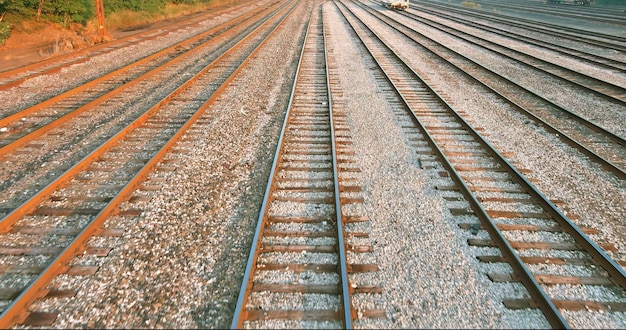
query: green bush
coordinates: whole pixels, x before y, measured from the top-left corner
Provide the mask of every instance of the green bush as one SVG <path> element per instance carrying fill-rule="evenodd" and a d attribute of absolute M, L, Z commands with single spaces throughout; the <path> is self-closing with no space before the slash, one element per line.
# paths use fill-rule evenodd
<path fill-rule="evenodd" d="M 95 15 L 95 3 L 91 0 L 68 0 L 66 1 L 45 1 L 42 10 L 42 16 L 52 21 L 55 21 L 64 25 L 67 26 L 74 22 L 84 24 Z"/>
<path fill-rule="evenodd" d="M 10 35 L 11 29 L 11 24 L 7 22 L 0 22 L 0 45 L 4 45 L 6 41 Z"/>
<path fill-rule="evenodd" d="M 5 15 L 5 19 L 15 19 L 19 20 L 32 18 L 36 14 L 39 2 L 38 0 L 0 0 L 0 15 Z"/>

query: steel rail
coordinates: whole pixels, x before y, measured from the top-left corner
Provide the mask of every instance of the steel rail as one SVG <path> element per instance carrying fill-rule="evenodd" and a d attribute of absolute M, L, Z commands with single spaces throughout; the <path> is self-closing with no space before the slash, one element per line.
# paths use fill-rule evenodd
<path fill-rule="evenodd" d="M 251 249 L 233 319 L 230 328 L 243 328 L 244 322 L 248 317 L 246 305 L 254 286 L 253 275 L 256 271 L 261 243 L 269 215 L 270 204 L 273 200 L 272 196 L 276 185 L 278 167 L 287 152 L 284 143 L 289 125 L 289 119 L 296 107 L 297 90 L 298 82 L 303 79 L 300 73 L 304 68 L 306 50 L 309 37 L 312 33 L 312 25 L 310 17 L 307 22 L 306 31 L 303 41 L 302 48 L 287 109 L 279 137 L 274 159 L 260 212 L 254 237 L 251 245 Z M 343 313 L 342 323 L 345 328 L 352 329 L 352 319 L 353 315 L 347 276 L 346 245 L 343 238 L 343 223 L 341 213 L 341 198 L 340 198 L 336 147 L 332 105 L 325 36 L 322 7 L 319 5 L 319 15 L 321 23 L 323 52 L 324 76 L 326 83 L 325 93 L 327 94 L 330 131 L 330 137 L 332 164 L 334 200 L 334 214 L 337 242 L 336 247 L 339 258 L 338 270 L 341 284 L 340 293 L 342 295 Z"/>
<path fill-rule="evenodd" d="M 487 213 L 462 179 L 429 132 L 426 130 L 425 126 L 419 119 L 409 104 L 409 102 L 399 91 L 397 86 L 376 60 L 372 51 L 363 41 L 362 43 L 374 61 L 389 83 L 391 84 L 404 105 L 410 112 L 414 121 L 419 127 L 426 139 L 429 145 L 435 152 L 458 186 L 461 192 L 469 203 L 474 212 L 488 232 L 491 238 L 501 251 L 511 266 L 518 275 L 521 281 L 551 324 L 555 327 L 560 328 L 569 328 L 566 321 L 546 294 L 541 288 L 528 269 L 523 263 L 515 251 Z M 360 39 L 364 39 L 356 30 L 352 24 L 348 20 L 344 12 L 341 8 L 339 9 Z M 363 26 L 367 27 L 352 11 L 351 13 Z M 370 30 L 380 43 L 386 44 Z M 404 63 L 397 54 L 395 55 L 400 62 Z M 342 3 L 346 10 L 349 10 L 346 5 Z M 390 52 L 396 53 L 387 46 Z M 409 66 L 407 70 L 413 71 Z"/>
<path fill-rule="evenodd" d="M 443 56 L 424 45 L 411 36 L 379 17 L 380 13 L 369 7 L 356 3 L 369 12 L 379 20 L 420 45 L 442 60 L 457 68 L 469 78 L 501 97 L 517 110 L 530 117 L 549 131 L 558 134 L 558 137 L 571 146 L 575 148 L 621 179 L 626 179 L 626 170 L 608 160 L 568 135 L 531 112 L 513 100 L 477 78 L 471 75 L 457 65 L 446 59 Z M 474 65 L 504 80 L 513 85 L 525 90 L 530 94 L 561 111 L 576 121 L 588 128 L 608 138 L 621 146 L 626 146 L 626 140 L 603 128 L 583 118 L 555 103 L 527 89 L 519 84 L 480 64 L 462 54 L 458 53 L 450 48 L 409 27 L 402 24 L 390 17 L 385 15 L 385 17 L 404 27 L 412 32 L 437 44 L 439 48 L 443 48 L 453 53 Z"/>
<path fill-rule="evenodd" d="M 420 3 L 420 5 L 412 4 L 409 6 L 417 10 L 429 12 L 431 7 L 440 9 L 449 12 L 455 12 L 462 15 L 472 16 L 487 20 L 519 27 L 540 33 L 553 35 L 562 39 L 567 39 L 577 41 L 621 51 L 626 51 L 626 46 L 622 37 L 615 36 L 601 33 L 596 33 L 592 31 L 566 27 L 534 20 L 526 19 L 499 14 L 491 13 L 487 15 L 461 9 L 457 7 L 447 6 L 431 1 L 425 0 L 424 3 L 428 3 L 427 7 Z M 619 43 L 611 43 L 599 41 L 588 37 L 589 36 L 611 40 Z M 556 34 L 554 30 L 560 31 Z"/>
<path fill-rule="evenodd" d="M 6 126 L 12 122 L 20 120 L 21 117 L 27 116 L 46 107 L 84 91 L 98 84 L 122 74 L 175 50 L 177 48 L 192 44 L 210 36 L 215 33 L 231 26 L 236 26 L 247 19 L 254 18 L 255 12 L 250 12 L 239 16 L 234 19 L 219 25 L 189 39 L 182 41 L 130 64 L 124 67 L 108 73 L 84 84 L 25 109 L 0 119 L 0 126 Z M 103 95 L 76 109 L 72 113 L 76 112 L 75 116 L 90 108 L 119 93 L 123 90 L 136 84 L 142 79 L 146 79 L 151 77 L 164 68 L 164 64 L 147 72 L 136 78 L 117 87 Z M 197 47 L 192 50 L 169 60 L 165 63 L 171 65 L 181 61 L 195 52 L 200 47 Z M 31 133 L 28 139 L 32 139 L 43 134 L 36 131 Z M 49 127 L 50 130 L 61 123 Z M 12 147 L 6 150 L 13 150 L 17 147 Z M 7 148 L 10 144 L 1 149 Z M 214 42 L 213 38 L 210 42 Z"/>
<path fill-rule="evenodd" d="M 535 38 L 508 30 L 487 25 L 483 23 L 479 23 L 460 17 L 458 17 L 444 13 L 437 13 L 437 17 L 443 17 L 449 20 L 484 31 L 490 32 L 504 37 L 523 42 L 523 43 L 545 48 L 558 53 L 591 62 L 595 65 L 614 70 L 623 70 L 626 66 L 626 60 L 617 60 L 598 55 L 562 45 L 557 45 Z M 418 15 L 404 10 L 401 14 L 406 16 L 419 17 Z"/>
<path fill-rule="evenodd" d="M 0 233 L 4 233 L 8 231 L 13 224 L 23 215 L 33 210 L 40 202 L 49 197 L 52 192 L 63 184 L 80 171 L 87 167 L 86 160 L 94 159 L 100 156 L 128 134 L 129 131 L 139 126 L 144 122 L 155 112 L 172 99 L 190 86 L 204 74 L 214 67 L 220 64 L 221 60 L 238 49 L 239 45 L 246 41 L 249 38 L 265 24 L 270 20 L 268 20 L 238 42 L 229 49 L 214 60 L 176 89 L 169 94 L 121 131 L 112 137 L 103 144 L 65 172 L 60 175 L 52 182 L 4 217 L 0 219 Z M 274 16 L 278 14 L 277 11 Z"/>
<path fill-rule="evenodd" d="M 300 46 L 301 50 L 292 85 L 290 97 L 287 107 L 277 145 L 277 147 L 266 187 L 263 201 L 259 213 L 256 229 L 253 237 L 251 250 L 247 262 L 242 284 L 234 311 L 233 319 L 231 323 L 231 329 L 242 329 L 244 320 L 241 316 L 244 314 L 245 304 L 251 292 L 252 286 L 248 280 L 256 269 L 256 261 L 261 243 L 261 234 L 265 226 L 267 218 L 267 211 L 271 195 L 271 189 L 276 180 L 277 165 L 282 156 L 283 150 L 283 142 L 285 135 L 289 117 L 295 97 L 296 87 L 302 65 L 305 52 L 305 46 L 309 33 L 311 17 L 306 21 L 305 33 Z"/>
<path fill-rule="evenodd" d="M 427 138 L 429 144 L 439 157 L 475 213 L 488 231 L 492 239 L 498 245 L 505 257 L 533 298 L 537 303 L 552 326 L 559 328 L 567 328 L 568 324 L 550 299 L 541 288 L 535 278 L 509 243 L 470 189 L 421 122 L 419 118 L 411 108 L 408 101 L 404 97 L 384 70 L 380 67 L 388 81 L 396 88 L 397 93 L 411 112 L 414 120 Z M 437 97 L 444 106 L 453 114 L 466 130 L 472 132 L 483 147 L 489 150 L 492 157 L 507 167 L 509 174 L 513 175 L 516 181 L 527 188 L 528 193 L 537 199 L 546 213 L 555 219 L 592 257 L 595 263 L 601 265 L 610 275 L 612 281 L 623 288 L 625 283 L 624 270 L 594 243 L 541 193 L 487 141 L 466 122 L 439 94 L 414 71 L 383 41 L 370 30 L 372 34 L 407 70 L 411 72 L 413 76 L 430 89 L 433 95 Z M 352 14 L 366 29 L 370 29 L 353 13 Z M 364 44 L 371 56 L 375 58 L 373 52 Z M 359 38 L 363 37 L 354 29 Z"/>
<path fill-rule="evenodd" d="M 592 6 L 581 8 L 584 6 L 574 5 L 555 6 L 552 4 L 547 3 L 543 1 L 527 1 L 521 0 L 507 1 L 509 0 L 501 1 L 480 0 L 481 4 L 497 5 L 506 4 L 506 5 L 522 9 L 527 8 L 533 9 L 538 8 L 549 8 L 550 10 L 558 15 L 559 12 L 571 13 L 572 12 L 583 12 L 587 14 L 591 14 L 594 16 L 606 16 L 613 17 L 623 14 L 622 10 L 613 9 L 616 7 Z M 596 2 L 595 0 L 591 0 L 590 2 Z"/>
<path fill-rule="evenodd" d="M 343 224 L 341 206 L 341 201 L 339 187 L 339 181 L 337 165 L 336 136 L 334 126 L 331 86 L 326 43 L 326 30 L 323 28 L 324 56 L 324 63 L 326 75 L 326 80 L 329 109 L 332 158 L 332 162 L 334 182 L 335 210 L 336 214 L 336 222 L 338 242 L 338 253 L 340 258 L 339 262 L 340 270 L 340 279 L 342 283 L 342 295 L 344 310 L 344 327 L 347 329 L 352 329 L 352 322 L 353 314 L 347 275 L 348 274 L 347 267 L 346 253 L 343 230 Z M 324 23 L 322 14 L 320 13 L 322 23 L 322 29 Z M 320 6 L 320 12 L 322 11 L 322 6 Z"/>
<path fill-rule="evenodd" d="M 128 200 L 133 192 L 173 147 L 184 135 L 189 128 L 194 124 L 223 92 L 243 69 L 250 60 L 257 54 L 268 39 L 268 34 L 254 49 L 241 64 L 224 82 L 197 110 L 165 144 L 111 200 L 69 244 L 28 286 L 0 315 L 0 328 L 8 328 L 17 323 L 22 322 L 27 315 L 26 309 L 45 292 L 49 282 L 68 268 L 67 263 L 86 246 L 88 239 L 96 233 L 107 218 L 115 213 L 122 202 Z M 174 95 L 170 94 L 167 98 L 160 102 L 130 125 L 103 144 L 101 148 L 92 152 L 81 161 L 68 170 L 61 176 L 23 204 L 17 210 L 0 220 L 0 224 L 4 227 L 12 225 L 18 219 L 12 219 L 18 210 L 25 211 L 19 213 L 24 214 L 35 207 L 42 200 L 50 195 L 53 190 L 63 185 L 63 181 L 68 181 L 107 150 L 112 147 L 132 130 L 144 122 L 167 100 L 171 99 Z M 232 52 L 263 26 L 267 22 L 257 28 L 231 48 Z M 209 67 L 203 70 L 190 79 L 191 80 L 205 73 Z M 286 20 L 284 16 L 282 22 L 273 28 L 270 35 Z M 293 12 L 294 5 L 286 17 Z M 222 55 L 217 61 L 226 55 Z"/>
<path fill-rule="evenodd" d="M 592 15 L 584 14 L 569 10 L 563 10 L 566 8 L 559 8 L 555 11 L 553 5 L 532 5 L 511 4 L 503 2 L 499 2 L 479 1 L 485 3 L 502 8 L 517 10 L 524 10 L 524 11 L 563 17 L 581 19 L 618 25 L 626 25 L 622 17 L 611 15 L 596 14 Z"/>
<path fill-rule="evenodd" d="M 505 47 L 481 37 L 472 35 L 426 18 L 419 18 L 421 22 L 430 26 L 433 28 L 469 43 L 509 58 L 533 69 L 569 83 L 576 85 L 601 97 L 614 102 L 619 105 L 626 106 L 626 88 L 622 86 L 595 77 L 589 76 L 576 70 L 565 67 L 522 52 L 515 49 Z M 556 72 L 561 71 L 574 77 L 567 79 L 549 69 L 544 69 L 541 65 L 556 68 Z M 606 88 L 611 94 L 603 92 Z M 592 81 L 588 85 L 584 80 Z M 472 37 L 479 41 L 471 41 Z"/>

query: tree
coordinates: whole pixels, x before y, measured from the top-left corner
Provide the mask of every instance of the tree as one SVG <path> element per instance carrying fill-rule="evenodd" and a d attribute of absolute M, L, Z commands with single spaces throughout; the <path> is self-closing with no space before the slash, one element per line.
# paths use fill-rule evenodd
<path fill-rule="evenodd" d="M 43 4 L 44 4 L 44 0 L 40 0 L 37 12 L 37 16 L 36 17 L 38 21 L 41 15 Z"/>
<path fill-rule="evenodd" d="M 105 17 L 103 0 L 96 0 L 96 9 L 98 25 L 98 35 L 101 41 L 105 37 L 106 31 Z"/>
<path fill-rule="evenodd" d="M 51 14 L 51 18 L 67 26 L 74 22 L 85 24 L 90 19 L 94 17 L 95 11 L 93 0 L 51 0 L 46 3 L 49 11 L 48 14 Z"/>

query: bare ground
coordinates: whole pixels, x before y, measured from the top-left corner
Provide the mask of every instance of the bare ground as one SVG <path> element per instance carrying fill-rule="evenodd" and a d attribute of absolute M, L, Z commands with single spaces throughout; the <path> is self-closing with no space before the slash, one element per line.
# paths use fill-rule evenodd
<path fill-rule="evenodd" d="M 82 28 L 77 27 L 71 28 L 63 28 L 58 25 L 47 25 L 38 28 L 28 27 L 22 29 L 27 31 L 12 32 L 10 38 L 7 39 L 4 45 L 0 45 L 0 72 L 6 71 L 37 62 L 48 58 L 83 49 L 95 45 L 99 39 L 94 27 Z M 135 27 L 123 30 L 119 30 L 109 29 L 104 39 L 105 42 L 143 31 L 155 28 L 172 23 L 173 19 L 167 19 L 150 24 Z"/>

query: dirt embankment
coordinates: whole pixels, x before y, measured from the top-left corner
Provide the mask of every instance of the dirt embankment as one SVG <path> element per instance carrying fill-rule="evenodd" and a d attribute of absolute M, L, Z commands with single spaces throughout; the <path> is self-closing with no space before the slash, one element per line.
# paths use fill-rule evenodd
<path fill-rule="evenodd" d="M 0 45 L 0 72 L 30 64 L 54 56 L 86 48 L 101 42 L 106 42 L 144 31 L 165 26 L 178 20 L 200 15 L 207 10 L 198 10 L 191 13 L 181 13 L 177 16 L 155 20 L 155 21 L 121 29 L 107 28 L 106 34 L 102 39 L 98 34 L 96 27 L 89 23 L 86 27 L 78 24 L 65 28 L 58 24 L 52 24 L 25 22 L 20 27 L 13 30 L 9 39 L 7 39 L 4 45 Z M 217 10 L 223 7 L 223 2 L 217 1 L 214 5 L 206 7 L 210 10 Z M 245 2 L 244 0 L 226 0 L 234 3 Z"/>
<path fill-rule="evenodd" d="M 93 45 L 98 42 L 100 38 L 93 27 L 72 26 L 68 28 L 64 28 L 57 24 L 51 24 L 34 26 L 29 23 L 24 23 L 22 27 L 13 31 L 10 36 L 6 41 L 4 45 L 0 46 L 0 72 L 8 70 L 32 63 L 53 56 L 85 48 Z M 112 37 L 107 36 L 107 39 Z"/>

